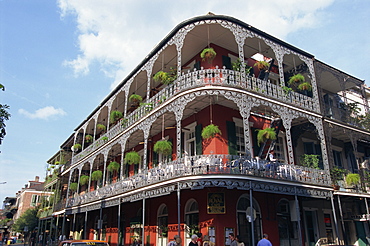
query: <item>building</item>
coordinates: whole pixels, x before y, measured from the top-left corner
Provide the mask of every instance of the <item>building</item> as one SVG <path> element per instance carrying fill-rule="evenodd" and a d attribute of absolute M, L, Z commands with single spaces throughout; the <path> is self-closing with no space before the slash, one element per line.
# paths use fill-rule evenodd
<path fill-rule="evenodd" d="M 42 223 L 51 225 L 50 236 L 56 238 L 60 235 L 72 235 L 76 238 L 105 239 L 112 245 L 133 245 L 139 243 L 164 246 L 178 233 L 181 237 L 185 246 L 189 243 L 191 235 L 199 232 L 210 237 L 218 245 L 229 245 L 228 233 L 240 234 L 246 245 L 255 245 L 265 231 L 274 245 L 313 245 L 317 242 L 366 245 L 369 234 L 368 181 L 369 173 L 368 158 L 370 154 L 368 114 L 368 89 L 363 81 L 318 60 L 312 55 L 231 17 L 207 14 L 184 21 L 174 28 L 122 82 L 75 130 L 48 163 L 57 167 L 58 178 L 49 184 L 50 191 L 60 191 L 53 205 L 53 213 L 43 218 Z"/>

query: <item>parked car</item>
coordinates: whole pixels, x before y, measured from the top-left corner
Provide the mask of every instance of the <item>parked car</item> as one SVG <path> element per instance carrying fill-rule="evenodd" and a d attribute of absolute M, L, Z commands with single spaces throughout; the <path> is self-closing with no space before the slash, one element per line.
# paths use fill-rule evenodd
<path fill-rule="evenodd" d="M 109 246 L 109 245 L 107 241 L 97 240 L 64 240 L 60 242 L 58 246 Z"/>

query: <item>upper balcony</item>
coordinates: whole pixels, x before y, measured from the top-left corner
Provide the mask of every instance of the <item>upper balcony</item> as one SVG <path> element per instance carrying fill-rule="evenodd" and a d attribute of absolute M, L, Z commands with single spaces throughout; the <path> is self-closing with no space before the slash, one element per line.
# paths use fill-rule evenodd
<path fill-rule="evenodd" d="M 314 111 L 318 110 L 313 98 L 297 92 L 284 90 L 284 88 L 271 82 L 270 80 L 263 80 L 250 76 L 243 76 L 240 72 L 224 68 L 220 69 L 217 67 L 214 69 L 205 69 L 195 70 L 191 72 L 184 73 L 176 79 L 173 83 L 166 86 L 155 95 L 148 99 L 142 102 L 142 105 L 130 113 L 118 123 L 110 128 L 107 133 L 104 134 L 98 139 L 73 157 L 73 163 L 77 162 L 96 150 L 100 148 L 109 140 L 115 137 L 137 122 L 141 120 L 147 115 L 158 108 L 164 106 L 166 102 L 175 96 L 181 94 L 185 95 L 188 90 L 196 88 L 202 88 L 207 89 L 216 87 L 225 90 L 231 90 L 235 89 L 242 90 L 250 96 L 259 97 L 263 97 L 290 105 L 295 107 L 299 107 L 305 110 Z"/>

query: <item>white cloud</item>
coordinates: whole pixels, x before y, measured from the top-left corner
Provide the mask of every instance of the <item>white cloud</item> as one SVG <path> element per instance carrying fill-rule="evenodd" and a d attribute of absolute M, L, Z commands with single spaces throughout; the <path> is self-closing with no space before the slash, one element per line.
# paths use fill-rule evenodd
<path fill-rule="evenodd" d="M 335 0 L 311 0 L 308 4 L 307 0 L 265 0 L 263 5 L 257 1 L 234 0 L 232 5 L 220 0 L 208 1 L 189 0 L 185 1 L 161 1 L 160 5 L 158 1 L 132 0 L 126 0 L 124 3 L 120 0 L 103 1 L 99 0 L 58 0 L 62 18 L 68 15 L 72 15 L 76 17 L 78 32 L 78 47 L 81 51 L 74 60 L 66 61 L 64 64 L 72 67 L 76 75 L 87 75 L 90 67 L 96 61 L 100 66 L 101 71 L 114 80 L 111 87 L 117 85 L 150 51 L 178 23 L 195 16 L 203 15 L 210 11 L 216 14 L 232 16 L 281 39 L 285 39 L 288 34 L 304 28 L 312 28 L 324 21 L 325 16 L 321 14 L 323 9 L 332 4 Z"/>
<path fill-rule="evenodd" d="M 67 115 L 66 114 L 66 113 L 63 109 L 59 108 L 57 109 L 52 106 L 46 106 L 48 107 L 41 108 L 37 110 L 33 113 L 31 113 L 23 109 L 19 109 L 18 112 L 19 113 L 22 115 L 26 116 L 27 118 L 34 119 L 40 119 L 47 120 L 54 117 Z"/>

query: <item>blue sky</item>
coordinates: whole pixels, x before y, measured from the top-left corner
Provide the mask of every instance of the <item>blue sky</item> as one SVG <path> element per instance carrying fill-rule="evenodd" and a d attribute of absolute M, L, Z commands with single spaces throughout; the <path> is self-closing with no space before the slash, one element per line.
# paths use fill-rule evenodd
<path fill-rule="evenodd" d="M 279 0 L 265 0 L 263 7 L 255 1 L 235 0 L 230 5 L 222 1 L 202 1 L 190 0 L 186 1 L 102 0 L 58 0 L 0 0 L 0 83 L 6 87 L 5 92 L 0 92 L 0 102 L 10 106 L 11 119 L 5 123 L 7 134 L 0 148 L 0 182 L 8 182 L 0 185 L 0 199 L 13 195 L 37 175 L 43 180 L 45 175 L 46 161 L 58 151 L 60 145 L 71 135 L 73 131 L 108 94 L 151 50 L 160 41 L 179 23 L 194 16 L 203 15 L 210 11 L 216 14 L 233 16 L 257 28 L 315 55 L 317 59 L 346 72 L 369 83 L 370 79 L 370 10 L 370 1 L 366 0 Z"/>

